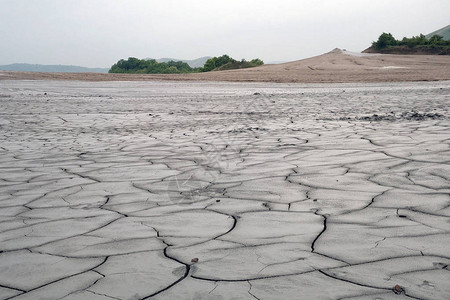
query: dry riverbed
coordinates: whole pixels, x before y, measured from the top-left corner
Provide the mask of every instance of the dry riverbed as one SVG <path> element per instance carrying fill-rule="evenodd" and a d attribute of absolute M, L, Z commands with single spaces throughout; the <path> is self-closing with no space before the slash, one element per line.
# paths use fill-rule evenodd
<path fill-rule="evenodd" d="M 0 82 L 0 299 L 279 299 L 447 299 L 450 294 L 450 175 L 449 126 L 450 82 L 362 84 L 290 84 L 256 83 L 12 81 Z"/>

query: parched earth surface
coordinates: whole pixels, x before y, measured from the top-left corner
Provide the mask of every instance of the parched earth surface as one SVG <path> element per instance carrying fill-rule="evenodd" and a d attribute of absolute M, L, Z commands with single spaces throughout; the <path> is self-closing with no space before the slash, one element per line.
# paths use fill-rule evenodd
<path fill-rule="evenodd" d="M 373 84 L 303 84 L 142 82 L 2 81 L 0 87 L 0 299 L 400 299 L 448 299 L 450 292 L 450 182 L 449 120 L 450 82 Z"/>

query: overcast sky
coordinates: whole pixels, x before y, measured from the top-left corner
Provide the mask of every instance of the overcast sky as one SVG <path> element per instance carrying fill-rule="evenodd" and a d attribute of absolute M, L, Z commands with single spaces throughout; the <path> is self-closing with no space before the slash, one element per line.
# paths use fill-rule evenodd
<path fill-rule="evenodd" d="M 450 24 L 450 0 L 444 0 L 292 0 L 266 1 L 262 0 L 87 0 L 0 0 L 0 64 L 16 63 L 55 64 L 67 64 L 91 67 L 109 67 L 119 59 L 128 57 L 151 58 L 171 57 L 189 59 L 227 54 L 236 59 L 262 58 L 265 62 L 276 61 L 291 61 L 321 54 L 337 47 L 355 51 L 362 51 L 383 32 L 391 32 L 396 38 L 428 33 Z"/>

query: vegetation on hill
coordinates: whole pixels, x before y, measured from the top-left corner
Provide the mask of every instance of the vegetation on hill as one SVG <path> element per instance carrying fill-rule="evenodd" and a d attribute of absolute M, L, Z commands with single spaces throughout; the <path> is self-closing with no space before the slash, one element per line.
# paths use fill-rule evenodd
<path fill-rule="evenodd" d="M 219 57 L 214 57 L 206 61 L 205 65 L 202 69 L 203 72 L 207 72 L 217 70 L 229 70 L 234 69 L 249 68 L 259 66 L 264 64 L 264 62 L 257 58 L 250 61 L 247 61 L 244 59 L 240 61 L 237 61 L 227 55 L 223 55 Z"/>
<path fill-rule="evenodd" d="M 372 43 L 372 47 L 365 52 L 397 53 L 403 53 L 436 54 L 450 54 L 450 40 L 445 40 L 442 36 L 434 35 L 429 38 L 422 34 L 409 38 L 405 37 L 401 40 L 395 39 L 391 33 L 383 33 L 379 36 L 378 40 Z"/>
<path fill-rule="evenodd" d="M 131 57 L 126 60 L 122 59 L 112 66 L 108 73 L 122 73 L 145 74 L 167 74 L 188 73 L 197 72 L 200 70 L 197 68 L 191 68 L 187 63 L 179 61 L 178 62 L 172 61 L 159 63 L 153 59 L 148 60 Z"/>
<path fill-rule="evenodd" d="M 425 35 L 421 34 L 418 36 L 414 36 L 410 38 L 405 37 L 401 40 L 397 40 L 389 33 L 382 33 L 377 41 L 372 43 L 372 46 L 378 49 L 383 49 L 387 47 L 398 46 L 407 46 L 411 48 L 417 46 L 450 46 L 450 40 L 444 40 L 442 36 L 434 35 L 428 39 Z"/>
<path fill-rule="evenodd" d="M 145 74 L 177 74 L 184 73 L 207 72 L 215 70 L 226 70 L 248 68 L 259 66 L 265 63 L 259 59 L 254 59 L 250 61 L 243 60 L 237 61 L 227 55 L 223 55 L 221 56 L 208 59 L 202 68 L 192 68 L 187 63 L 180 61 L 158 62 L 153 59 L 139 59 L 131 57 L 126 60 L 122 59 L 120 60 L 110 68 L 109 73 L 122 73 Z"/>

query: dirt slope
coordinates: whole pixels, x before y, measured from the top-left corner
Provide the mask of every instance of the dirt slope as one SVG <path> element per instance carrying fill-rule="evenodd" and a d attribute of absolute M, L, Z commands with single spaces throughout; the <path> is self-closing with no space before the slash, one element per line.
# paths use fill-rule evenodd
<path fill-rule="evenodd" d="M 247 69 L 191 74 L 166 74 L 162 75 L 138 74 L 109 74 L 87 73 L 48 73 L 14 72 L 0 71 L 0 80 L 17 79 L 44 80 L 74 80 L 97 81 L 135 81 L 158 80 L 191 80 L 216 81 L 301 82 L 309 83 L 324 82 L 381 82 L 404 81 L 423 81 L 450 80 L 450 56 L 430 55 L 395 55 L 354 53 L 337 49 L 322 55 L 289 63 L 274 65 L 266 65 L 259 67 Z"/>

